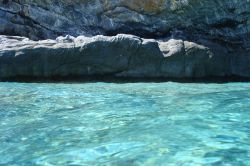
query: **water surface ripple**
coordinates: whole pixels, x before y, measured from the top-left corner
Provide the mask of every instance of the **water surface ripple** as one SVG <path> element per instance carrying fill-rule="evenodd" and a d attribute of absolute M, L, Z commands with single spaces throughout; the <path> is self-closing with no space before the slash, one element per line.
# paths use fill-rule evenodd
<path fill-rule="evenodd" d="M 68 84 L 0 83 L 0 165 L 39 165 L 43 166 L 60 165 L 80 165 L 135 166 L 139 165 L 148 166 L 154 165 L 183 166 L 250 166 L 250 83 L 204 84 L 186 84 L 169 82 L 167 83 L 129 83 L 123 84 L 103 83 Z"/>

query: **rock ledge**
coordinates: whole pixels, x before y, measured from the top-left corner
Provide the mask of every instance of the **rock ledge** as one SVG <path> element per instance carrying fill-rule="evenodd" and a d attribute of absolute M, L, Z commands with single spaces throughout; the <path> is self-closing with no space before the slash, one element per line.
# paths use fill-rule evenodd
<path fill-rule="evenodd" d="M 244 77 L 250 77 L 250 71 L 249 67 L 250 61 L 250 56 L 245 53 L 241 53 L 238 55 L 234 53 L 229 54 L 225 49 L 218 45 L 206 46 L 192 42 L 175 39 L 172 39 L 159 41 L 151 39 L 144 39 L 136 36 L 120 34 L 112 37 L 102 36 L 89 37 L 81 36 L 75 37 L 69 36 L 63 37 L 59 37 L 55 40 L 46 40 L 34 41 L 27 38 L 14 36 L 0 36 L 0 80 L 10 80 L 14 78 L 48 78 L 46 79 L 61 78 L 63 79 L 76 77 L 81 78 L 97 76 L 120 78 L 184 78 L 229 77 L 233 76 Z"/>

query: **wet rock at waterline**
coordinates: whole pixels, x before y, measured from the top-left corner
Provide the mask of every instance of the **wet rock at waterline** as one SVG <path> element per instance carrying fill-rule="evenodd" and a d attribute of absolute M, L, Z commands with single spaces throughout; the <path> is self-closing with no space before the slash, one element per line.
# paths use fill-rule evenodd
<path fill-rule="evenodd" d="M 238 55 L 233 52 L 229 55 L 228 51 L 219 45 L 211 44 L 208 41 L 206 46 L 192 42 L 176 39 L 162 40 L 144 39 L 136 36 L 120 34 L 112 37 L 102 36 L 88 37 L 80 36 L 75 38 L 71 36 L 59 37 L 55 40 L 47 40 L 33 41 L 23 37 L 7 36 L 0 36 L 0 76 L 1 80 L 6 80 L 16 78 L 45 78 L 52 79 L 56 77 L 63 78 L 84 78 L 98 75 L 103 76 L 111 76 L 115 78 L 125 77 L 142 78 L 155 78 L 159 77 L 172 78 L 192 78 L 237 76 L 250 77 L 250 72 L 249 68 L 250 60 L 250 55 L 247 55 L 247 52 L 243 52 Z"/>

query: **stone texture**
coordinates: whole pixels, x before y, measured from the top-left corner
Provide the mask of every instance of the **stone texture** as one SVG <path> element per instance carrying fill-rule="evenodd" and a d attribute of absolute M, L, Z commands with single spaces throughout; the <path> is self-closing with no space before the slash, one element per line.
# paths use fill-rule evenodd
<path fill-rule="evenodd" d="M 58 1 L 50 0 L 0 0 L 0 34 L 11 35 L 25 36 L 35 40 L 40 39 L 55 38 L 60 35 L 70 35 L 74 36 L 83 35 L 91 36 L 100 34 L 105 35 L 115 35 L 119 33 L 127 33 L 150 38 L 169 36 L 186 40 L 193 41 L 202 38 L 210 39 L 217 42 L 222 42 L 226 45 L 234 45 L 246 49 L 250 49 L 250 0 L 73 0 L 75 1 L 63 0 Z"/>
<path fill-rule="evenodd" d="M 250 56 L 245 52 L 241 52 L 238 56 L 235 51 L 229 54 L 222 46 L 203 41 L 205 43 L 211 47 L 211 48 L 192 42 L 173 39 L 162 41 L 164 40 L 144 39 L 136 36 L 120 34 L 112 37 L 102 36 L 89 37 L 81 36 L 75 37 L 71 36 L 59 37 L 54 40 L 49 39 L 45 40 L 34 41 L 24 37 L 6 36 L 0 36 L 0 80 L 8 80 L 18 78 L 44 78 L 48 79 L 59 78 L 83 78 L 95 76 L 110 76 L 114 78 L 128 77 L 139 78 L 155 78 L 159 77 L 170 78 L 196 78 L 233 76 L 250 77 L 250 72 L 249 68 L 250 60 Z"/>
<path fill-rule="evenodd" d="M 219 77 L 229 77 L 233 76 L 250 77 L 250 0 L 244 0 L 76 0 L 72 1 L 66 0 L 0 0 L 0 35 L 8 35 L 0 38 L 0 78 L 19 77 L 73 77 L 77 76 L 81 77 L 97 75 L 110 75 L 114 77 L 152 77 L 197 78 L 218 76 Z M 97 36 L 95 35 L 105 35 L 114 37 Z M 132 35 L 116 35 L 121 33 Z M 17 37 L 12 36 L 24 36 L 29 38 Z"/>

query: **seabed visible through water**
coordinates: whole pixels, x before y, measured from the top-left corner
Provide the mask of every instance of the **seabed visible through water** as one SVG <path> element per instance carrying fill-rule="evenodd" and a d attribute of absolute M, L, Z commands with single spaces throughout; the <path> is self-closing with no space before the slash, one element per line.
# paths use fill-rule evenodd
<path fill-rule="evenodd" d="M 191 166 L 250 166 L 250 83 L 225 83 L 221 84 L 187 83 L 175 83 L 171 82 L 163 83 L 98 83 L 71 84 L 39 83 L 0 83 L 0 165 L 78 165 L 108 165 L 127 166 L 146 165 Z"/>

